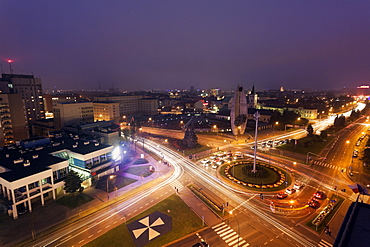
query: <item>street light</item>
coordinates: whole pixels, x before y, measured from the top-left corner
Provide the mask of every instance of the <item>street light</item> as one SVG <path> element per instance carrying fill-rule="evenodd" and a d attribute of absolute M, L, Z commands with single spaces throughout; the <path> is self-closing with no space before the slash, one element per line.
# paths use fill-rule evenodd
<path fill-rule="evenodd" d="M 217 134 L 217 141 L 218 139 L 218 130 L 217 125 L 213 125 L 213 129 L 215 129 Z"/>
<path fill-rule="evenodd" d="M 276 121 L 274 126 L 273 127 L 273 136 L 274 136 L 276 128 L 276 127 L 279 123 L 280 122 Z"/>
<path fill-rule="evenodd" d="M 108 182 L 109 180 L 114 178 L 115 176 L 116 175 L 111 175 L 107 178 L 106 182 L 106 186 L 108 195 L 108 203 L 109 201 L 109 191 L 108 188 L 109 190 L 108 186 Z"/>

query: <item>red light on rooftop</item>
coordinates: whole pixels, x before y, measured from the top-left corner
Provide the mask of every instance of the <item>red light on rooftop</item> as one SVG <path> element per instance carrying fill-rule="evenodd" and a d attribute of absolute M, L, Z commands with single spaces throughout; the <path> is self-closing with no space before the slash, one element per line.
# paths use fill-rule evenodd
<path fill-rule="evenodd" d="M 9 62 L 7 63 L 12 63 L 12 60 L 10 59 L 6 60 Z"/>

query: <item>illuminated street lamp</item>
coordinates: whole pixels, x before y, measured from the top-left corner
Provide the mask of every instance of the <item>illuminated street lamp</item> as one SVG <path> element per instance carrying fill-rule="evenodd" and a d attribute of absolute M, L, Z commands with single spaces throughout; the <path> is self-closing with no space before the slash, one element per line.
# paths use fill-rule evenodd
<path fill-rule="evenodd" d="M 218 130 L 217 125 L 213 125 L 213 129 L 215 129 L 217 134 L 217 140 L 218 138 Z"/>
<path fill-rule="evenodd" d="M 109 180 L 114 178 L 116 175 L 110 175 L 107 179 L 106 185 L 108 196 L 108 204 L 109 202 L 109 189 L 108 191 L 109 188 L 108 187 L 109 183 L 108 185 Z"/>
<path fill-rule="evenodd" d="M 274 126 L 273 127 L 273 136 L 274 136 L 276 128 L 276 127 L 279 123 L 280 122 L 276 121 Z"/>

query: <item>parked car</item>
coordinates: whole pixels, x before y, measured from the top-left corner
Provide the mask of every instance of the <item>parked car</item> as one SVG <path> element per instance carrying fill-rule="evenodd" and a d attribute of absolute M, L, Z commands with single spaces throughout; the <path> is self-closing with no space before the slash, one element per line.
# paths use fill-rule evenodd
<path fill-rule="evenodd" d="M 317 191 L 314 195 L 315 198 L 320 199 L 324 199 L 325 195 L 326 194 L 322 191 Z"/>
<path fill-rule="evenodd" d="M 281 192 L 277 194 L 277 198 L 279 199 L 283 199 L 287 197 L 288 195 L 288 194 L 284 192 Z"/>
<path fill-rule="evenodd" d="M 26 213 L 27 212 L 27 208 L 25 207 L 23 203 L 22 203 L 18 205 L 17 206 L 17 211 L 19 215 L 22 215 Z"/>

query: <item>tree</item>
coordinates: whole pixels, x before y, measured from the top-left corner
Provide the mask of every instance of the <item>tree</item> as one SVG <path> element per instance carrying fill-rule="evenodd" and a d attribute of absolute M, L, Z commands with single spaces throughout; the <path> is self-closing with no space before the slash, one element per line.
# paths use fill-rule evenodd
<path fill-rule="evenodd" d="M 314 132 L 314 130 L 311 124 L 310 123 L 307 127 L 306 132 L 307 130 L 308 136 L 312 136 Z"/>
<path fill-rule="evenodd" d="M 72 170 L 71 169 L 66 177 L 65 181 L 64 190 L 68 193 L 73 193 L 80 189 L 81 187 L 82 180 L 78 174 L 74 171 Z"/>
<path fill-rule="evenodd" d="M 182 140 L 182 144 L 187 147 L 190 148 L 194 148 L 198 143 L 198 139 L 193 128 L 187 128 L 185 131 L 184 139 Z"/>
<path fill-rule="evenodd" d="M 365 148 L 363 151 L 363 155 L 361 159 L 363 161 L 365 162 L 363 163 L 370 164 L 370 148 Z"/>

